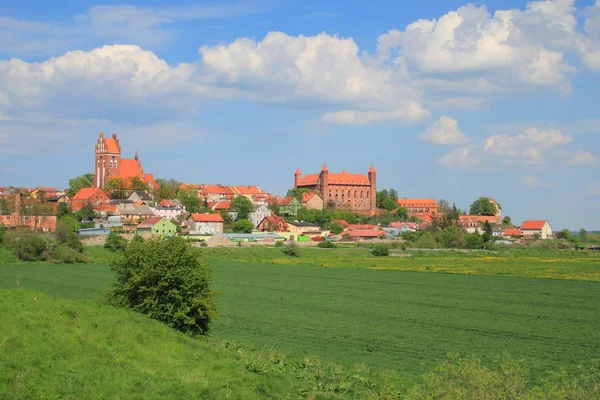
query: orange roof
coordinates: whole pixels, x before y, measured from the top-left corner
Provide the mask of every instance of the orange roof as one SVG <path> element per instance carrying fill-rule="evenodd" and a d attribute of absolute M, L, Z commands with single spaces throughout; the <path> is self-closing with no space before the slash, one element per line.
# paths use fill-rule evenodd
<path fill-rule="evenodd" d="M 328 184 L 345 184 L 366 185 L 370 185 L 370 182 L 367 176 L 363 174 L 350 174 L 344 171 L 341 173 L 329 173 L 328 178 Z"/>
<path fill-rule="evenodd" d="M 410 212 L 409 215 L 414 217 L 420 219 L 425 222 L 428 223 L 432 221 L 437 217 L 439 217 L 439 213 L 435 215 L 428 212 Z"/>
<path fill-rule="evenodd" d="M 504 236 L 522 236 L 522 232 L 521 229 L 517 228 L 506 228 L 504 232 Z"/>
<path fill-rule="evenodd" d="M 125 179 L 130 178 L 137 177 L 142 178 L 143 176 L 140 166 L 136 160 L 126 159 L 122 159 L 120 167 L 120 177 Z"/>
<path fill-rule="evenodd" d="M 221 209 L 229 210 L 230 208 L 230 202 L 228 201 L 224 202 L 221 202 L 217 203 L 215 207 L 212 209 L 217 210 L 223 210 Z"/>
<path fill-rule="evenodd" d="M 263 219 L 265 219 L 270 223 L 275 225 L 281 223 L 283 228 L 286 229 L 287 229 L 287 224 L 285 220 L 281 217 L 277 216 L 267 216 Z"/>
<path fill-rule="evenodd" d="M 310 193 L 304 193 L 302 194 L 302 198 L 301 202 L 304 203 L 306 203 L 310 201 L 313 197 L 318 196 L 317 193 L 313 192 L 308 192 Z"/>
<path fill-rule="evenodd" d="M 97 191 L 99 191 L 103 192 L 103 190 L 99 188 L 83 188 L 71 199 L 76 200 L 86 200 L 90 198 L 94 195 L 95 195 Z"/>
<path fill-rule="evenodd" d="M 151 216 L 149 217 L 141 223 L 137 225 L 137 228 L 152 228 L 155 224 L 161 220 L 162 220 L 163 217 L 159 216 Z"/>
<path fill-rule="evenodd" d="M 350 224 L 346 221 L 341 219 L 337 219 L 330 222 L 340 225 L 344 227 L 348 227 L 349 225 Z"/>
<path fill-rule="evenodd" d="M 192 219 L 196 222 L 223 222 L 221 215 L 217 214 L 211 214 L 205 213 L 203 214 L 195 213 L 191 215 Z"/>
<path fill-rule="evenodd" d="M 468 215 L 460 215 L 459 218 L 459 222 L 481 222 L 498 223 L 500 222 L 500 217 L 498 216 L 490 216 Z"/>
<path fill-rule="evenodd" d="M 527 220 L 523 222 L 521 226 L 521 230 L 539 230 L 543 228 L 543 226 L 548 222 L 545 220 Z"/>
<path fill-rule="evenodd" d="M 416 229 L 418 228 L 418 223 L 414 222 L 390 222 L 389 225 L 390 228 L 402 228 L 405 226 L 407 226 L 411 228 Z"/>
<path fill-rule="evenodd" d="M 104 138 L 105 148 L 106 148 L 106 152 L 111 153 L 119 154 L 120 153 L 117 142 L 114 138 Z"/>
<path fill-rule="evenodd" d="M 410 199 L 405 198 L 401 199 L 398 199 L 398 204 L 403 207 L 438 207 L 438 205 L 435 199 Z"/>
<path fill-rule="evenodd" d="M 291 196 L 288 196 L 284 198 L 277 198 L 277 200 L 276 200 L 279 205 L 287 206 L 292 200 L 295 197 Z"/>
<path fill-rule="evenodd" d="M 352 237 L 377 237 L 382 236 L 386 234 L 386 232 L 381 230 L 349 230 L 351 231 L 346 231 L 341 235 L 346 235 L 346 234 Z"/>
<path fill-rule="evenodd" d="M 348 230 L 371 230 L 378 229 L 380 228 L 376 225 L 368 224 L 349 224 L 347 227 Z"/>
<path fill-rule="evenodd" d="M 203 185 L 201 191 L 202 193 L 211 194 L 234 194 L 233 190 L 229 187 L 228 186 L 212 185 Z"/>

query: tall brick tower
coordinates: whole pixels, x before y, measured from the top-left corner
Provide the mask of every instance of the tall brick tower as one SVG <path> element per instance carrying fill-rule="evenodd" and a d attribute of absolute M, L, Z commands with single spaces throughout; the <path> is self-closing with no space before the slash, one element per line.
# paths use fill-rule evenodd
<path fill-rule="evenodd" d="M 121 160 L 121 147 L 118 139 L 117 134 L 113 134 L 111 138 L 106 138 L 103 132 L 101 132 L 95 148 L 95 156 L 94 177 L 93 186 L 96 187 L 103 188 L 110 178 L 120 176 Z"/>
<path fill-rule="evenodd" d="M 376 196 L 377 192 L 376 187 L 376 170 L 374 166 L 375 165 L 371 165 L 369 170 L 368 173 L 368 178 L 371 184 L 370 194 L 371 200 L 370 198 L 371 206 L 371 211 L 374 215 L 376 208 L 377 210 Z"/>

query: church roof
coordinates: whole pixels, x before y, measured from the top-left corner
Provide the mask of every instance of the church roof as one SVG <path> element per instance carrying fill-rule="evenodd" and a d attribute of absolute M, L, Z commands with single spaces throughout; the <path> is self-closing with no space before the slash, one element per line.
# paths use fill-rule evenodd
<path fill-rule="evenodd" d="M 139 163 L 135 160 L 126 159 L 122 159 L 120 169 L 120 177 L 125 179 L 135 177 L 143 178 L 143 176 Z"/>
<path fill-rule="evenodd" d="M 104 145 L 105 143 L 106 152 L 111 153 L 119 154 L 120 153 L 118 145 L 115 138 L 104 138 Z"/>

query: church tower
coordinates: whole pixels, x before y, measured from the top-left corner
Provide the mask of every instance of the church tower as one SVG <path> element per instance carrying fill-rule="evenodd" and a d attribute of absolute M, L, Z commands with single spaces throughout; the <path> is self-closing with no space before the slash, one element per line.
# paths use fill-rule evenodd
<path fill-rule="evenodd" d="M 116 133 L 111 136 L 113 137 L 107 138 L 101 131 L 95 149 L 95 155 L 94 178 L 93 185 L 94 187 L 103 188 L 105 185 L 111 178 L 120 176 L 121 160 L 121 147 Z"/>
<path fill-rule="evenodd" d="M 377 195 L 376 182 L 376 170 L 375 168 L 372 164 L 368 172 L 368 178 L 370 182 L 371 186 L 370 193 L 370 199 L 371 209 L 372 211 L 376 210 L 377 206 L 376 195 Z"/>

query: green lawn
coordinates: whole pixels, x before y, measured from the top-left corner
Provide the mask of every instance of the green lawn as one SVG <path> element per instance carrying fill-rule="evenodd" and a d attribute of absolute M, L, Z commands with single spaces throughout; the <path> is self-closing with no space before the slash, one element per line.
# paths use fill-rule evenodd
<path fill-rule="evenodd" d="M 595 282 L 452 274 L 407 272 L 380 268 L 382 264 L 406 261 L 399 258 L 374 258 L 364 249 L 326 251 L 314 249 L 298 258 L 281 257 L 280 249 L 262 249 L 243 253 L 246 249 L 219 249 L 206 252 L 212 256 L 216 290 L 220 292 L 218 299 L 219 315 L 214 323 L 213 336 L 263 350 L 275 349 L 287 354 L 312 355 L 348 366 L 363 363 L 376 370 L 397 369 L 411 382 L 452 353 L 477 356 L 488 362 L 505 353 L 524 359 L 535 375 L 549 368 L 574 370 L 576 365 L 600 354 L 600 339 L 596 333 L 600 322 L 600 284 Z M 57 264 L 20 264 L 0 266 L 0 287 L 8 288 L 18 286 L 72 299 L 96 300 L 111 282 L 108 264 L 61 265 Z M 345 258 L 375 263 L 377 268 L 343 268 L 341 263 L 334 268 L 321 268 L 301 265 L 307 263 L 332 265 Z M 452 263 L 476 264 L 477 260 L 486 263 L 491 255 L 471 256 L 446 254 Z M 414 257 L 410 262 L 425 265 L 443 261 L 444 254 Z M 520 257 L 515 263 L 503 267 L 524 271 L 523 261 Z M 578 259 L 566 266 L 576 265 L 583 266 L 583 262 Z M 244 255 L 250 261 L 238 262 Z"/>

